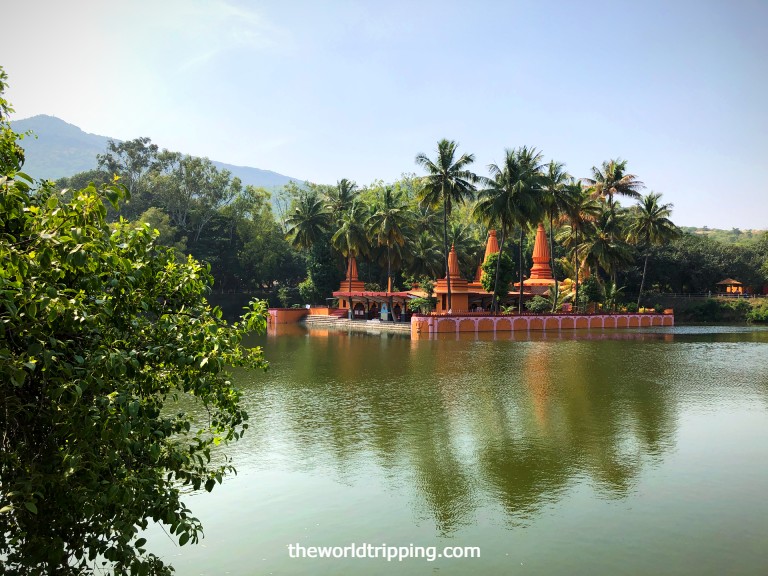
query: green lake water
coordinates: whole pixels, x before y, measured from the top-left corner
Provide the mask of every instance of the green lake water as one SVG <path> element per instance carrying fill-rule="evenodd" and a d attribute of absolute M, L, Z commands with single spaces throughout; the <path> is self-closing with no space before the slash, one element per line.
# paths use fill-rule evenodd
<path fill-rule="evenodd" d="M 485 338 L 414 340 L 398 335 L 306 330 L 294 327 L 282 335 L 257 338 L 272 365 L 268 373 L 236 373 L 250 417 L 250 428 L 242 440 L 227 450 L 239 472 L 210 493 L 188 495 L 187 502 L 206 529 L 201 545 L 176 547 L 161 531 L 152 531 L 148 547 L 176 566 L 179 575 L 323 574 L 718 575 L 768 575 L 768 330 L 731 327 L 681 327 L 593 333 L 568 332 L 501 339 Z M 290 558 L 288 545 L 341 546 L 389 546 L 480 547 L 480 559 Z"/>

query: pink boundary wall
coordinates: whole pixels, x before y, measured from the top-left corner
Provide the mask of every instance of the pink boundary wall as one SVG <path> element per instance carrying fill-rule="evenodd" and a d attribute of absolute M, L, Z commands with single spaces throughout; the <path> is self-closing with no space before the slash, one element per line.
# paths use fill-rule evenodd
<path fill-rule="evenodd" d="M 674 314 L 601 314 L 581 315 L 574 314 L 560 315 L 484 316 L 480 315 L 463 316 L 459 315 L 445 316 L 412 316 L 411 321 L 411 338 L 423 338 L 442 333 L 514 332 L 521 331 L 553 331 L 579 329 L 595 329 L 634 328 L 654 326 L 674 326 Z"/>

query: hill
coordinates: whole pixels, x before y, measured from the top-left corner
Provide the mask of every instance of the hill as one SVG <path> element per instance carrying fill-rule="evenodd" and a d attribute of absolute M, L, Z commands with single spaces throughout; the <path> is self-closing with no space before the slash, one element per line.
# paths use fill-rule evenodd
<path fill-rule="evenodd" d="M 96 156 L 106 151 L 109 137 L 86 133 L 78 127 L 53 116 L 45 115 L 39 115 L 11 122 L 14 131 L 21 133 L 31 130 L 34 134 L 25 138 L 22 143 L 26 153 L 25 172 L 38 179 L 44 178 L 53 180 L 96 168 L 97 164 Z M 252 167 L 234 165 L 212 160 L 217 168 L 227 170 L 242 180 L 243 184 L 271 188 L 282 186 L 291 181 L 301 183 L 301 180 L 270 171 Z"/>
<path fill-rule="evenodd" d="M 711 229 L 707 227 L 698 228 L 694 227 L 680 227 L 684 232 L 700 236 L 704 236 L 724 244 L 747 245 L 761 241 L 767 231 L 754 229 L 750 230 L 744 230 L 736 228 L 729 230 L 715 229 Z"/>

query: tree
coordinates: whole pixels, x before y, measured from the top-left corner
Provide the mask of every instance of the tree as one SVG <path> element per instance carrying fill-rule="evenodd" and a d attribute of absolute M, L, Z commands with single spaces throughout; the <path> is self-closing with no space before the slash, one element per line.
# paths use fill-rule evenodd
<path fill-rule="evenodd" d="M 616 284 L 616 276 L 618 269 L 633 262 L 634 251 L 632 246 L 625 241 L 626 211 L 622 208 L 618 210 L 604 206 L 602 210 L 595 221 L 593 226 L 587 227 L 583 245 L 583 253 L 585 262 L 596 272 L 600 266 L 610 278 L 612 283 Z"/>
<path fill-rule="evenodd" d="M 414 160 L 429 173 L 424 177 L 421 201 L 430 206 L 442 205 L 443 212 L 444 260 L 447 285 L 447 296 L 448 310 L 452 309 L 450 276 L 448 268 L 448 257 L 449 253 L 448 238 L 448 219 L 454 204 L 462 203 L 473 198 L 475 189 L 474 183 L 478 180 L 477 176 L 465 168 L 474 162 L 474 154 L 464 154 L 455 160 L 457 143 L 446 139 L 438 141 L 437 154 L 435 161 L 430 160 L 425 154 L 419 153 Z"/>
<path fill-rule="evenodd" d="M 63 575 L 93 573 L 96 557 L 110 564 L 114 574 L 169 574 L 172 570 L 145 548 L 146 540 L 137 536 L 151 521 L 165 524 L 181 545 L 198 540 L 202 526 L 181 500 L 182 490 L 204 488 L 210 491 L 232 468 L 228 461 L 220 466 L 209 461 L 213 445 L 237 440 L 247 427 L 247 416 L 225 370 L 227 366 L 266 367 L 260 348 L 246 349 L 240 343 L 246 331 L 266 328 L 265 304 L 254 304 L 242 323 L 228 325 L 204 299 L 212 280 L 205 268 L 192 259 L 179 263 L 173 251 L 156 244 L 150 227 L 136 228 L 121 221 L 112 231 L 106 222 L 105 199 L 116 205 L 124 190 L 113 185 L 98 191 L 93 185 L 75 192 L 69 202 L 45 183 L 37 188 L 4 159 L 0 176 L 0 256 L 4 264 L 0 272 L 0 482 L 0 548 L 4 574 L 43 574 Z M 170 411 L 165 404 L 172 399 L 184 400 Z M 208 412 L 204 420 L 192 416 L 198 408 Z M 3 121 L 1 142 L 6 142 L 9 129 Z"/>
<path fill-rule="evenodd" d="M 552 160 L 545 168 L 542 178 L 542 188 L 549 224 L 550 263 L 554 279 L 554 295 L 552 299 L 553 313 L 557 305 L 559 285 L 557 281 L 554 244 L 554 221 L 564 210 L 568 201 L 567 197 L 568 191 L 567 184 L 571 178 L 564 169 L 564 164 Z"/>
<path fill-rule="evenodd" d="M 151 143 L 150 138 L 141 137 L 129 141 L 121 142 L 109 139 L 106 153 L 97 155 L 98 169 L 107 173 L 110 177 L 117 174 L 128 191 L 130 200 L 123 205 L 122 212 L 125 217 L 134 217 L 153 205 L 152 201 L 149 183 L 150 174 L 158 167 L 158 146 Z"/>
<path fill-rule="evenodd" d="M 533 172 L 529 163 L 530 159 L 526 147 L 519 150 L 505 149 L 505 160 L 501 167 L 494 164 L 489 165 L 490 179 L 483 179 L 487 187 L 479 192 L 475 212 L 490 226 L 498 226 L 501 232 L 499 251 L 503 252 L 507 235 L 516 223 L 522 226 L 534 208 L 531 188 L 534 184 L 531 179 L 537 169 L 535 165 L 539 158 L 538 155 L 533 161 Z M 492 310 L 497 311 L 497 297 L 500 272 L 497 267 L 493 291 Z M 522 281 L 522 255 L 521 257 L 521 283 Z M 522 231 L 521 233 L 521 255 L 522 253 Z M 498 266 L 502 260 L 496 260 Z"/>
<path fill-rule="evenodd" d="M 640 199 L 640 190 L 645 186 L 635 175 L 626 173 L 626 160 L 617 159 L 603 162 L 601 168 L 592 167 L 593 179 L 583 179 L 593 190 L 596 197 L 605 199 L 611 212 L 614 212 L 614 195 L 620 195 L 635 199 Z"/>
<path fill-rule="evenodd" d="M 642 294 L 645 283 L 648 262 L 650 254 L 649 250 L 650 246 L 658 246 L 666 243 L 680 236 L 680 232 L 670 219 L 673 204 L 658 204 L 662 194 L 649 193 L 641 199 L 638 205 L 634 206 L 630 211 L 629 235 L 631 240 L 645 252 L 642 278 L 638 295 L 637 306 L 639 307 Z"/>
<path fill-rule="evenodd" d="M 583 187 L 582 183 L 576 180 L 571 180 L 567 187 L 566 200 L 563 210 L 563 217 L 568 223 L 563 230 L 563 243 L 566 248 L 570 248 L 573 254 L 575 275 L 575 287 L 574 300 L 579 303 L 579 278 L 581 259 L 581 243 L 584 235 L 601 212 L 599 203 L 592 197 L 588 190 Z M 582 239 L 578 238 L 581 233 Z"/>
<path fill-rule="evenodd" d="M 507 296 L 511 282 L 514 280 L 514 265 L 509 255 L 503 252 L 498 252 L 490 255 L 482 265 L 481 283 L 485 291 L 493 293 L 492 308 L 494 312 L 498 312 L 497 305 L 503 297 Z"/>
<path fill-rule="evenodd" d="M 438 275 L 441 268 L 442 258 L 438 240 L 434 238 L 430 232 L 422 231 L 413 238 L 407 240 L 408 267 L 408 271 L 415 275 L 423 275 L 434 278 Z"/>
<path fill-rule="evenodd" d="M 337 182 L 336 187 L 329 189 L 326 194 L 326 203 L 330 214 L 334 215 L 338 217 L 349 209 L 352 203 L 358 195 L 357 187 L 355 182 L 345 178 Z"/>
<path fill-rule="evenodd" d="M 329 229 L 329 213 L 320 195 L 315 190 L 302 190 L 286 220 L 287 230 L 287 235 L 292 244 L 296 248 L 309 250 Z"/>
<path fill-rule="evenodd" d="M 543 214 L 543 207 L 541 195 L 542 171 L 541 159 L 543 155 L 535 149 L 523 146 L 514 151 L 511 171 L 508 177 L 515 194 L 517 208 L 516 219 L 520 230 L 519 245 L 519 284 L 518 311 L 522 313 L 523 301 L 523 269 L 523 246 L 525 229 L 539 222 Z"/>
<path fill-rule="evenodd" d="M 352 293 L 352 278 L 351 269 L 352 259 L 368 250 L 368 239 L 365 224 L 365 208 L 361 202 L 355 199 L 348 208 L 341 215 L 340 226 L 331 239 L 332 243 L 348 260 L 347 268 L 348 272 L 349 292 Z M 348 315 L 351 320 L 353 314 L 350 297 Z"/>
<path fill-rule="evenodd" d="M 394 246 L 402 247 L 405 243 L 405 232 L 410 222 L 406 201 L 402 193 L 396 192 L 393 187 L 387 186 L 377 196 L 371 214 L 366 223 L 371 233 L 371 236 L 376 238 L 379 245 L 385 246 L 387 251 L 387 271 L 388 285 L 392 285 L 391 256 L 391 251 Z"/>

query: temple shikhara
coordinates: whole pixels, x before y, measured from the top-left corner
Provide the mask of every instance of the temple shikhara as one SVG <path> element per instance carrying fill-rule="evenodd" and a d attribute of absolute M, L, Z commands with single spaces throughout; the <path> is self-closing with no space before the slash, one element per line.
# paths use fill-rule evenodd
<path fill-rule="evenodd" d="M 342 281 L 337 291 L 333 292 L 333 296 L 339 300 L 339 309 L 346 311 L 352 310 L 352 318 L 361 319 L 373 319 L 378 318 L 399 321 L 403 320 L 409 298 L 427 296 L 422 290 L 415 288 L 407 291 L 393 292 L 389 291 L 373 292 L 364 290 L 364 283 L 359 280 L 356 261 L 353 256 L 348 262 L 346 278 Z M 478 266 L 474 279 L 469 281 L 461 276 L 456 250 L 452 245 L 448 258 L 448 276 L 435 280 L 434 295 L 437 300 L 436 313 L 449 313 L 476 312 L 490 309 L 493 294 L 483 289 L 481 282 L 482 265 Z M 523 280 L 523 300 L 531 298 L 536 295 L 546 295 L 555 282 L 550 263 L 550 251 L 544 226 L 539 224 L 536 234 L 533 253 L 533 264 L 528 278 Z M 499 252 L 499 246 L 495 229 L 490 231 L 487 239 L 483 263 L 492 255 Z M 507 299 L 516 303 L 520 296 L 520 282 L 510 285 Z M 450 277 L 451 306 L 449 311 L 447 296 Z"/>
<path fill-rule="evenodd" d="M 389 284 L 386 291 L 368 291 L 359 276 L 356 258 L 348 258 L 346 276 L 333 296 L 338 300 L 338 308 L 288 309 L 270 309 L 270 322 L 272 327 L 281 324 L 297 322 L 306 317 L 307 322 L 333 324 L 342 319 L 357 320 L 382 320 L 373 324 L 383 330 L 408 330 L 412 339 L 436 337 L 440 335 L 458 335 L 462 333 L 493 333 L 494 337 L 514 337 L 535 331 L 552 332 L 581 329 L 597 330 L 675 325 L 673 312 L 670 308 L 661 315 L 648 310 L 639 313 L 611 312 L 594 309 L 574 313 L 570 306 L 563 305 L 561 312 L 541 314 L 527 312 L 511 314 L 491 314 L 492 294 L 482 287 L 482 265 L 478 267 L 475 276 L 471 281 L 461 276 L 457 253 L 453 245 L 448 254 L 448 275 L 434 282 L 435 311 L 430 314 L 412 314 L 409 304 L 413 299 L 428 296 L 418 285 L 404 291 L 393 291 Z M 510 283 L 502 300 L 517 310 L 522 296 L 523 301 L 542 295 L 547 295 L 556 283 L 551 266 L 551 254 L 544 225 L 538 224 L 532 256 L 533 263 L 528 275 L 522 282 Z M 490 231 L 487 238 L 483 263 L 487 262 L 490 256 L 500 251 L 495 229 Z M 720 283 L 731 293 L 737 292 L 740 286 L 737 281 L 729 279 Z M 448 303 L 448 289 L 450 283 L 451 304 Z M 561 290 L 569 289 L 564 281 Z M 359 324 L 351 321 L 346 327 Z"/>

